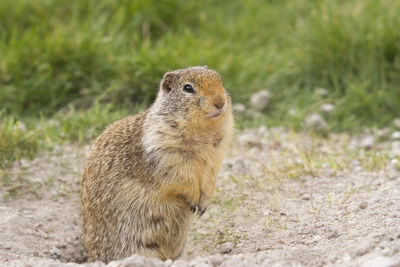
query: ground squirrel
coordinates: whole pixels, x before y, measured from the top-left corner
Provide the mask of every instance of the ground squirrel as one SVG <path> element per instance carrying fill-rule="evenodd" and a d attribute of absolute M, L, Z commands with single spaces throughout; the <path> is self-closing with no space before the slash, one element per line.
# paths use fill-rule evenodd
<path fill-rule="evenodd" d="M 178 258 L 186 242 L 191 213 L 198 212 L 201 216 L 206 209 L 214 190 L 216 177 L 225 151 L 233 132 L 233 122 L 230 97 L 223 87 L 220 75 L 205 66 L 182 69 L 166 73 L 162 79 L 157 97 L 153 105 L 143 113 L 120 120 L 110 125 L 97 139 L 91 151 L 86 163 L 81 183 L 81 207 L 83 226 L 83 241 L 89 255 L 89 261 L 100 260 L 107 262 L 129 256 L 134 253 L 164 260 Z"/>

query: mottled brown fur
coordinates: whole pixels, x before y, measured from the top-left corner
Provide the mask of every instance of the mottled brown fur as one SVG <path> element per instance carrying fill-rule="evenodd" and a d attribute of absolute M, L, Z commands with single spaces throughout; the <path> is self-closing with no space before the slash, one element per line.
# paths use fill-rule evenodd
<path fill-rule="evenodd" d="M 205 67 L 193 67 L 164 74 L 156 101 L 146 112 L 117 121 L 108 127 L 97 139 L 86 162 L 81 184 L 81 199 L 83 230 L 83 240 L 91 261 L 100 260 L 106 262 L 126 257 L 134 253 L 151 257 L 157 257 L 163 260 L 178 258 L 185 244 L 191 215 L 191 211 L 204 212 L 213 194 L 216 176 L 220 166 L 224 152 L 232 134 L 232 118 L 230 98 L 223 87 L 218 73 Z M 191 94 L 184 91 L 183 86 L 188 83 L 192 84 L 196 92 Z"/>

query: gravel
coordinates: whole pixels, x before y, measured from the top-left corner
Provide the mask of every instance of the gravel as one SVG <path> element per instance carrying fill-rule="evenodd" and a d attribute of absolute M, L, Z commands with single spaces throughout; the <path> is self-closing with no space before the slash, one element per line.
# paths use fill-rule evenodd
<path fill-rule="evenodd" d="M 17 191 L 10 192 L 6 186 L 0 187 L 0 265 L 22 266 L 228 266 L 393 266 L 400 263 L 400 184 L 399 161 L 392 152 L 400 151 L 400 141 L 374 142 L 370 151 L 365 152 L 366 147 L 361 146 L 366 137 L 331 133 L 327 139 L 304 133 L 294 133 L 285 129 L 260 127 L 256 129 L 247 129 L 237 134 L 221 169 L 212 203 L 202 218 L 194 217 L 188 238 L 188 243 L 181 258 L 163 262 L 157 259 L 147 258 L 136 255 L 107 264 L 100 262 L 88 263 L 80 238 L 81 234 L 79 212 L 79 183 L 82 167 L 90 146 L 78 147 L 67 144 L 31 160 L 23 160 L 3 172 L 10 186 L 19 186 Z"/>

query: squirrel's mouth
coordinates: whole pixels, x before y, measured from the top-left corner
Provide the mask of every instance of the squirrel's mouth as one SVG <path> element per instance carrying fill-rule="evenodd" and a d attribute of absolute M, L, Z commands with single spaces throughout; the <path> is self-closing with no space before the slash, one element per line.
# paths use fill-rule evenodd
<path fill-rule="evenodd" d="M 207 115 L 206 117 L 209 118 L 215 118 L 219 117 L 222 113 L 222 111 L 220 110 L 218 110 L 214 112 Z"/>

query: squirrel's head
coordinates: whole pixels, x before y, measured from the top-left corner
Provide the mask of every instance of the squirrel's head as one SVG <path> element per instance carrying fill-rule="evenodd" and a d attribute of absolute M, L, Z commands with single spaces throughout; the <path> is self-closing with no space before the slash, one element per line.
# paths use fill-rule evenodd
<path fill-rule="evenodd" d="M 155 103 L 160 114 L 171 114 L 178 118 L 184 119 L 190 123 L 195 125 L 204 126 L 217 123 L 222 121 L 231 115 L 231 101 L 228 94 L 223 87 L 220 75 L 215 71 L 210 69 L 206 66 L 202 67 L 193 67 L 181 69 L 166 73 L 162 79 L 157 99 Z"/>

